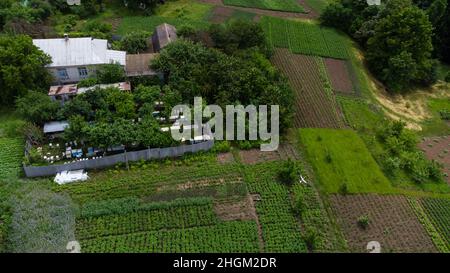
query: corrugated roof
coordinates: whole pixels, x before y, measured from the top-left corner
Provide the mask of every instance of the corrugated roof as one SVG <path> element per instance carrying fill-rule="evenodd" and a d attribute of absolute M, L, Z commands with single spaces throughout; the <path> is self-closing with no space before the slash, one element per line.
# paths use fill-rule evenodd
<path fill-rule="evenodd" d="M 151 75 L 155 75 L 158 73 L 157 72 L 150 68 L 150 64 L 151 60 L 155 59 L 159 54 L 157 53 L 148 53 L 146 54 L 127 54 L 126 59 L 126 64 L 125 68 L 127 76 L 138 76 Z"/>
<path fill-rule="evenodd" d="M 51 121 L 53 122 L 48 122 L 44 124 L 44 133 L 51 133 L 62 132 L 66 129 L 65 128 L 69 126 L 69 123 L 66 121 Z"/>
<path fill-rule="evenodd" d="M 76 94 L 77 92 L 77 85 L 73 84 L 69 84 L 71 85 L 65 85 L 51 86 L 48 93 L 49 96 L 53 96 L 67 94 Z"/>
<path fill-rule="evenodd" d="M 64 39 L 66 38 L 50 39 L 34 39 L 33 44 L 52 57 L 52 63 L 48 67 L 58 67 L 77 66 L 88 65 L 103 64 L 115 62 L 125 65 L 126 59 L 126 52 L 122 51 L 108 50 L 107 45 L 107 40 L 99 39 L 94 39 L 90 37 L 85 37 L 83 38 L 72 38 Z"/>
<path fill-rule="evenodd" d="M 120 83 L 106 84 L 100 84 L 89 87 L 82 87 L 78 88 L 78 94 L 84 93 L 88 91 L 93 90 L 97 88 L 104 89 L 113 87 L 117 88 L 122 91 L 131 91 L 131 84 L 128 82 L 118 82 Z"/>
<path fill-rule="evenodd" d="M 166 23 L 163 24 L 156 27 L 156 32 L 158 37 L 159 43 L 159 48 L 161 49 L 177 39 L 176 28 L 173 26 Z"/>

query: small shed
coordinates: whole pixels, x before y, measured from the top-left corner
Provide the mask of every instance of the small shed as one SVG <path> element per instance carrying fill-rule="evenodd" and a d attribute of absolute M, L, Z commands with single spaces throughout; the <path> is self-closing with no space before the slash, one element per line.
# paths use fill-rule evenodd
<path fill-rule="evenodd" d="M 69 125 L 68 121 L 51 121 L 53 122 L 48 122 L 44 124 L 44 128 L 43 130 L 45 134 L 58 134 L 64 132 L 65 128 L 67 128 Z"/>
<path fill-rule="evenodd" d="M 158 52 L 161 50 L 170 43 L 176 40 L 177 40 L 177 36 L 176 29 L 175 27 L 166 23 L 165 23 L 156 27 L 155 31 L 152 37 L 153 51 Z"/>

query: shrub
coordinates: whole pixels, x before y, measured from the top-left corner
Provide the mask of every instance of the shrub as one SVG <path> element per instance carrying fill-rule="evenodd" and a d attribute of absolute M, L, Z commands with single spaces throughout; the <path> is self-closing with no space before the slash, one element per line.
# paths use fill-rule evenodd
<path fill-rule="evenodd" d="M 289 160 L 285 162 L 283 166 L 279 172 L 279 178 L 281 182 L 287 185 L 290 185 L 295 182 L 298 177 L 297 168 L 295 162 L 289 159 Z"/>
<path fill-rule="evenodd" d="M 104 84 L 115 83 L 123 81 L 125 78 L 125 73 L 123 67 L 119 64 L 103 64 L 105 65 L 101 65 L 97 71 L 97 76 L 98 82 Z"/>
<path fill-rule="evenodd" d="M 345 195 L 347 195 L 349 192 L 348 188 L 347 183 L 343 183 L 343 185 L 342 183 L 339 189 L 339 193 Z"/>
<path fill-rule="evenodd" d="M 227 141 L 215 141 L 214 146 L 212 150 L 212 152 L 218 153 L 222 153 L 229 152 L 231 150 L 231 146 L 229 142 Z"/>
<path fill-rule="evenodd" d="M 77 86 L 80 87 L 90 87 L 96 85 L 98 82 L 96 78 L 88 78 L 84 79 L 79 82 L 78 82 Z"/>
<path fill-rule="evenodd" d="M 450 83 L 450 71 L 446 74 L 445 79 L 445 81 L 448 83 Z"/>
<path fill-rule="evenodd" d="M 141 53 L 148 49 L 148 45 L 149 33 L 142 31 L 135 31 L 137 32 L 132 32 L 124 36 L 120 43 L 120 48 L 128 53 L 134 54 Z"/>
<path fill-rule="evenodd" d="M 359 226 L 364 229 L 366 229 L 368 226 L 370 221 L 368 216 L 366 215 L 362 215 L 364 216 L 360 216 L 357 221 L 358 225 Z"/>
<path fill-rule="evenodd" d="M 315 230 L 311 228 L 307 228 L 307 229 L 303 237 L 303 239 L 309 251 L 311 251 L 315 250 L 316 247 L 318 242 L 318 232 Z"/>

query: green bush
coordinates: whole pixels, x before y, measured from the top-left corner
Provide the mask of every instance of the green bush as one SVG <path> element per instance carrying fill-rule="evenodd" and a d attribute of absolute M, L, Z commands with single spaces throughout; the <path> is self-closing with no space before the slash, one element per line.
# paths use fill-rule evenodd
<path fill-rule="evenodd" d="M 230 151 L 231 150 L 231 146 L 229 142 L 227 141 L 215 141 L 214 143 L 214 147 L 212 148 L 212 152 L 219 153 L 225 153 Z"/>
<path fill-rule="evenodd" d="M 148 48 L 148 41 L 151 35 L 147 32 L 141 31 L 136 31 L 128 34 L 124 36 L 120 42 L 120 48 L 128 53 L 133 54 L 141 53 L 147 50 Z"/>
<path fill-rule="evenodd" d="M 289 159 L 289 160 L 285 162 L 282 168 L 280 169 L 279 174 L 279 178 L 281 182 L 287 185 L 290 185 L 294 183 L 298 178 L 298 170 L 295 162 Z"/>
<path fill-rule="evenodd" d="M 359 226 L 364 229 L 366 229 L 368 226 L 370 222 L 369 217 L 366 215 L 362 215 L 364 216 L 360 216 L 357 221 L 358 225 Z"/>
<path fill-rule="evenodd" d="M 445 77 L 445 81 L 448 83 L 450 83 L 450 73 L 449 71 Z"/>

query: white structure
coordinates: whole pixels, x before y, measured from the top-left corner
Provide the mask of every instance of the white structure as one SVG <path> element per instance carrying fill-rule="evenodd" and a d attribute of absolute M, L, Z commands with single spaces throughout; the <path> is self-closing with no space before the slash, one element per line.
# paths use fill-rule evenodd
<path fill-rule="evenodd" d="M 45 134 L 56 134 L 64 132 L 64 131 L 69 125 L 70 124 L 66 121 L 52 121 L 44 124 L 44 126 L 43 130 Z"/>
<path fill-rule="evenodd" d="M 74 171 L 64 171 L 57 174 L 54 180 L 56 183 L 61 185 L 63 184 L 75 182 L 80 181 L 85 181 L 89 178 L 87 174 L 84 170 L 76 170 Z"/>
<path fill-rule="evenodd" d="M 74 5 L 79 5 L 81 4 L 81 0 L 66 0 L 66 3 L 71 6 Z"/>
<path fill-rule="evenodd" d="M 367 3 L 369 6 L 376 5 L 378 6 L 381 5 L 381 0 L 367 0 Z"/>
<path fill-rule="evenodd" d="M 80 38 L 70 38 L 66 36 L 65 38 L 51 39 L 34 39 L 33 44 L 52 57 L 52 63 L 47 67 L 53 75 L 56 83 L 75 83 L 88 77 L 96 71 L 95 66 L 103 64 L 117 63 L 125 67 L 126 62 L 126 51 L 109 50 L 107 40 L 99 39 L 95 39 L 90 37 Z"/>

